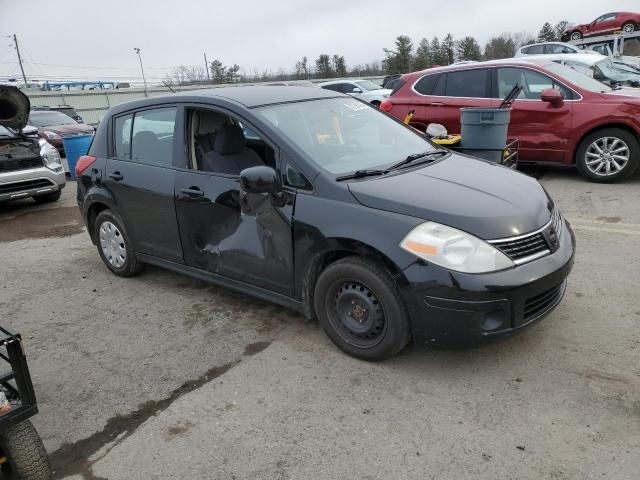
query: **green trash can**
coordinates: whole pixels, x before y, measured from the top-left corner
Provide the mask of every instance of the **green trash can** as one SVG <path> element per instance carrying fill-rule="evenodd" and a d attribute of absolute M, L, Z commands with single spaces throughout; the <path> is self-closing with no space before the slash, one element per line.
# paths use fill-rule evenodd
<path fill-rule="evenodd" d="M 510 109 L 468 107 L 460 109 L 461 113 L 461 150 L 465 153 L 496 162 L 501 162 L 507 139 L 507 134 L 510 121 Z"/>

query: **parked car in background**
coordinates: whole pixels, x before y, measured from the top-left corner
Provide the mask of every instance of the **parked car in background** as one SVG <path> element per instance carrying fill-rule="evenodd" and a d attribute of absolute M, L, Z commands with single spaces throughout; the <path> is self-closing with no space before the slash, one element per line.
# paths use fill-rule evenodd
<path fill-rule="evenodd" d="M 285 80 L 281 81 L 276 81 L 265 83 L 263 85 L 276 86 L 300 86 L 305 87 L 320 88 L 319 85 L 308 80 Z"/>
<path fill-rule="evenodd" d="M 57 149 L 61 156 L 64 156 L 63 137 L 86 134 L 93 134 L 95 131 L 94 127 L 76 122 L 74 119 L 63 113 L 53 110 L 31 110 L 28 119 L 28 124 L 37 128 L 39 136 L 47 141 Z"/>
<path fill-rule="evenodd" d="M 618 93 L 610 87 L 584 74 L 548 59 L 532 57 L 509 59 L 438 68 L 407 74 L 400 79 L 401 85 L 380 107 L 400 120 L 411 110 L 415 110 L 412 120 L 421 124 L 441 123 L 452 133 L 460 132 L 460 107 L 496 107 L 517 83 L 524 88 L 513 104 L 508 136 L 520 140 L 519 162 L 555 162 L 569 165 L 575 164 L 583 176 L 594 182 L 611 182 L 632 176 L 640 163 L 640 98 Z M 574 55 L 583 59 L 588 55 Z"/>
<path fill-rule="evenodd" d="M 56 105 L 54 106 L 38 106 L 32 107 L 32 111 L 56 111 L 64 114 L 70 117 L 78 123 L 84 123 L 82 118 L 76 111 L 74 107 L 67 105 Z"/>
<path fill-rule="evenodd" d="M 399 74 L 390 74 L 392 75 L 388 75 L 383 78 L 382 87 L 385 88 L 392 89 L 393 87 L 393 82 L 397 79 L 398 79 L 403 75 Z"/>
<path fill-rule="evenodd" d="M 640 87 L 640 71 L 634 67 L 626 65 L 620 62 L 616 62 L 612 59 L 599 54 L 589 55 L 578 55 L 571 54 L 567 55 L 546 55 L 542 57 L 573 69 L 615 88 L 621 86 Z"/>
<path fill-rule="evenodd" d="M 29 99 L 17 87 L 0 85 L 0 202 L 17 199 L 31 197 L 38 203 L 50 202 L 58 200 L 66 183 L 65 175 L 57 150 L 45 140 L 38 138 L 36 129 L 26 127 L 30 108 Z"/>
<path fill-rule="evenodd" d="M 573 232 L 538 181 L 507 168 L 437 148 L 422 135 L 363 102 L 326 90 L 294 87 L 242 86 L 193 91 L 118 105 L 108 112 L 88 153 L 77 162 L 77 200 L 89 234 L 107 268 L 120 277 L 135 275 L 145 262 L 181 272 L 292 308 L 319 322 L 332 341 L 346 353 L 368 360 L 381 360 L 399 353 L 411 339 L 420 346 L 443 342 L 466 343 L 513 334 L 543 318 L 561 302 L 576 248 Z M 173 124 L 170 134 L 155 125 Z"/>
<path fill-rule="evenodd" d="M 516 50 L 515 57 L 520 57 L 532 55 L 549 54 L 598 53 L 592 50 L 583 49 L 571 44 L 563 42 L 544 42 L 542 43 L 537 43 L 524 46 Z"/>
<path fill-rule="evenodd" d="M 381 102 L 388 98 L 392 90 L 391 89 L 387 89 L 368 80 L 339 80 L 337 81 L 324 82 L 318 84 L 321 88 L 354 96 L 374 105 L 379 106 Z"/>
<path fill-rule="evenodd" d="M 628 12 L 614 12 L 602 15 L 590 23 L 577 25 L 567 28 L 562 36 L 562 41 L 571 40 L 578 40 L 584 37 L 608 34 L 617 31 L 622 31 L 626 34 L 634 33 L 640 25 L 640 13 Z"/>

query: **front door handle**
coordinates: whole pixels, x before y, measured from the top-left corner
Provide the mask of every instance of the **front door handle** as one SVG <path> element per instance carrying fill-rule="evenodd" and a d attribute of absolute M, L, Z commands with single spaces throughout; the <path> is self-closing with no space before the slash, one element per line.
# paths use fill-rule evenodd
<path fill-rule="evenodd" d="M 123 179 L 123 175 L 119 173 L 121 172 L 116 171 L 116 172 L 111 173 L 107 176 L 110 176 L 108 177 L 115 181 L 120 181 Z"/>
<path fill-rule="evenodd" d="M 430 106 L 444 106 L 444 103 L 440 102 L 434 102 L 430 103 Z"/>
<path fill-rule="evenodd" d="M 197 187 L 192 187 L 188 188 L 184 188 L 180 189 L 180 192 L 185 195 L 191 198 L 197 198 L 202 197 L 204 196 L 204 192 L 200 189 Z"/>

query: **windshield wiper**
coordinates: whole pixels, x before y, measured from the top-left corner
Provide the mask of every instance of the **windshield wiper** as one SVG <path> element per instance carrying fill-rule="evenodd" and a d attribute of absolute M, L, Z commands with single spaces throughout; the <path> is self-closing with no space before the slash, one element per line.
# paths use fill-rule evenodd
<path fill-rule="evenodd" d="M 447 150 L 436 150 L 434 151 L 427 151 L 419 153 L 409 155 L 404 159 L 388 167 L 385 171 L 385 173 L 395 170 L 403 166 L 411 163 L 417 160 L 425 157 L 429 157 L 430 161 L 438 157 L 448 154 L 450 152 Z"/>
<path fill-rule="evenodd" d="M 362 170 L 357 170 L 351 173 L 337 177 L 335 181 L 341 181 L 351 179 L 356 179 L 371 176 L 383 175 L 387 173 L 386 170 L 372 169 L 364 169 Z"/>

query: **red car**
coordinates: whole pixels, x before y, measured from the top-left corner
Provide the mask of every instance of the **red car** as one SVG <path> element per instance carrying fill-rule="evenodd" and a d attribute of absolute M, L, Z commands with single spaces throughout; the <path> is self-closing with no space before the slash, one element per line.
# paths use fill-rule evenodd
<path fill-rule="evenodd" d="M 61 112 L 53 110 L 31 110 L 28 120 L 28 124 L 37 128 L 39 136 L 46 140 L 58 150 L 61 156 L 65 156 L 63 144 L 63 137 L 85 134 L 93 134 L 95 131 L 94 127 L 84 124 L 79 124 L 76 120 Z"/>
<path fill-rule="evenodd" d="M 638 30 L 640 25 L 640 14 L 629 12 L 613 12 L 601 16 L 592 22 L 587 24 L 582 24 L 571 27 L 564 31 L 563 39 L 578 40 L 584 37 L 596 35 L 602 35 L 611 33 L 615 31 L 622 31 L 626 34 L 630 34 Z"/>
<path fill-rule="evenodd" d="M 582 175 L 595 182 L 611 182 L 633 175 L 640 163 L 640 93 L 637 89 L 615 90 L 579 72 L 546 59 L 507 59 L 436 68 L 403 75 L 398 81 L 389 99 L 381 104 L 381 109 L 402 120 L 410 110 L 415 110 L 412 121 L 422 129 L 429 123 L 443 124 L 451 134 L 460 132 L 460 107 L 497 107 L 515 85 L 520 84 L 524 90 L 513 103 L 508 136 L 521 140 L 520 162 L 553 162 L 576 165 Z"/>

